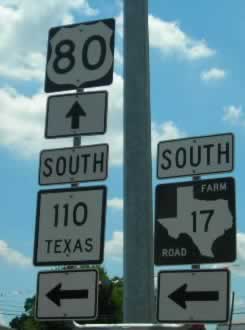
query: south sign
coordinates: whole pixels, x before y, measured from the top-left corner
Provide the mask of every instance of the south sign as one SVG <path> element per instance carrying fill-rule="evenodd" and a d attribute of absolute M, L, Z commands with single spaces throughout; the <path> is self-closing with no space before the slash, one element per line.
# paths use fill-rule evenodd
<path fill-rule="evenodd" d="M 208 136 L 187 138 L 160 142 L 158 145 L 157 162 L 157 175 L 158 179 L 186 176 L 191 176 L 208 174 L 226 172 L 232 171 L 234 166 L 234 138 L 233 134 L 229 133 L 228 134 L 224 134 Z"/>
<path fill-rule="evenodd" d="M 39 180 L 39 185 L 59 184 L 80 182 L 97 181 L 106 179 L 108 167 L 108 154 L 109 148 L 107 144 L 98 144 L 100 145 L 82 146 L 84 147 L 43 150 L 40 155 Z"/>

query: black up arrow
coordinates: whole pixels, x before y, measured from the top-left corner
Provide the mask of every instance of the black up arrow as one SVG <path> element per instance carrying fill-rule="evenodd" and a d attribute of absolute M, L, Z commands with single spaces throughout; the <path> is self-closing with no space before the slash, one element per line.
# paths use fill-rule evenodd
<path fill-rule="evenodd" d="M 58 284 L 58 285 L 49 291 L 46 295 L 48 298 L 49 299 L 58 306 L 60 306 L 60 300 L 63 299 L 87 299 L 88 297 L 88 290 L 84 289 L 85 290 L 61 290 L 61 283 Z"/>
<path fill-rule="evenodd" d="M 202 301 L 200 302 L 207 301 L 217 301 L 219 298 L 219 292 L 217 291 L 188 291 L 187 293 L 187 284 L 184 284 L 168 296 L 171 299 L 178 305 L 182 307 L 184 309 L 186 309 L 186 301 Z"/>
<path fill-rule="evenodd" d="M 74 129 L 78 129 L 79 127 L 79 117 L 82 116 L 86 116 L 86 114 L 82 107 L 80 105 L 78 101 L 76 101 L 72 106 L 68 113 L 67 112 L 66 118 L 72 117 L 71 118 L 71 128 Z"/>

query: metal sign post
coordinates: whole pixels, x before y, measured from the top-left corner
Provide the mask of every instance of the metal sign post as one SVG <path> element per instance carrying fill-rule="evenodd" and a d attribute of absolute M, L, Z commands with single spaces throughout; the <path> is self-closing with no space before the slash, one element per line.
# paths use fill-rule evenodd
<path fill-rule="evenodd" d="M 151 131 L 150 108 L 149 67 L 148 15 L 148 0 L 124 0 L 124 57 L 125 61 L 124 72 L 124 322 L 133 323 L 152 323 L 154 318 L 154 282 L 153 259 L 153 233 L 152 210 L 152 180 L 151 157 Z"/>

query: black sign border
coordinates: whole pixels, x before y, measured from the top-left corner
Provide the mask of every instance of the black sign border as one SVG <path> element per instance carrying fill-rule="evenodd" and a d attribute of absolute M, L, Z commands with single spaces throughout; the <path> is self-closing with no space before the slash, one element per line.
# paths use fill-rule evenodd
<path fill-rule="evenodd" d="M 203 270 L 170 270 L 162 271 L 158 272 L 157 289 L 157 321 L 163 323 L 210 323 L 227 322 L 229 317 L 230 297 L 230 273 L 229 269 L 217 269 L 211 270 L 205 269 Z M 159 317 L 159 310 L 160 304 L 159 306 L 160 294 L 160 275 L 163 273 L 187 273 L 187 272 L 191 273 L 210 272 L 226 272 L 227 274 L 227 291 L 226 296 L 227 298 L 226 303 L 227 301 L 226 308 L 226 319 L 218 320 L 187 320 L 189 319 L 183 320 L 160 320 Z"/>
<path fill-rule="evenodd" d="M 39 177 L 38 182 L 40 186 L 56 185 L 65 184 L 70 184 L 83 182 L 81 183 L 92 182 L 105 181 L 108 177 L 108 169 L 109 149 L 109 144 L 103 143 L 105 144 L 86 145 L 78 147 L 59 148 L 55 149 L 47 149 L 43 150 L 40 152 L 39 161 Z M 104 177 L 101 179 L 93 180 L 95 179 L 87 180 L 78 180 L 66 181 L 51 183 L 41 183 L 41 163 L 42 153 L 49 151 L 53 151 L 60 150 L 60 151 L 67 150 L 76 150 L 80 149 L 80 150 L 88 148 L 98 147 L 99 146 L 105 146 L 106 150 L 106 155 L 107 157 L 105 163 L 106 168 Z"/>
<path fill-rule="evenodd" d="M 57 271 L 43 271 L 38 273 L 36 289 L 36 297 L 37 297 L 35 305 L 35 319 L 38 320 L 51 320 L 49 319 L 56 320 L 69 320 L 67 319 L 74 320 L 74 319 L 81 320 L 96 320 L 98 316 L 98 290 L 99 274 L 97 270 L 95 269 L 83 269 L 85 270 L 80 269 L 82 270 L 77 270 Z M 92 317 L 76 317 L 78 316 L 70 317 L 72 316 L 66 317 L 42 317 L 38 317 L 38 305 L 39 289 L 40 275 L 42 274 L 59 273 L 63 273 L 67 274 L 71 273 L 75 273 L 76 272 L 84 273 L 87 272 L 94 272 L 96 273 L 96 277 L 95 294 L 96 298 L 95 301 L 94 316 Z"/>
<path fill-rule="evenodd" d="M 235 234 L 234 241 L 235 249 L 234 254 L 234 258 L 229 260 L 210 260 L 212 261 L 204 260 L 206 261 L 199 260 L 195 261 L 193 260 L 192 259 L 191 263 L 189 259 L 185 261 L 184 259 L 175 263 L 174 262 L 168 263 L 166 257 L 164 262 L 158 262 L 157 259 L 157 255 L 160 255 L 157 253 L 156 240 L 156 227 L 157 217 L 156 213 L 157 203 L 157 198 L 156 198 L 158 187 L 166 185 L 173 186 L 187 186 L 208 182 L 227 181 L 231 180 L 233 182 L 234 192 L 234 230 L 236 233 L 236 226 L 237 228 L 236 220 L 237 222 L 236 209 L 236 183 L 234 178 L 232 177 L 225 177 L 221 178 L 211 179 L 206 179 L 195 181 L 188 181 L 173 183 L 158 184 L 156 187 L 155 194 L 155 219 L 154 228 L 155 226 L 154 233 L 154 265 L 157 266 L 164 266 L 187 265 L 193 265 L 208 264 L 234 262 L 237 258 L 237 237 Z"/>
<path fill-rule="evenodd" d="M 79 93 L 71 93 L 56 95 L 49 96 L 47 100 L 47 108 L 45 120 L 45 138 L 50 139 L 79 136 L 84 136 L 101 135 L 106 133 L 107 129 L 108 106 L 108 92 L 104 90 L 104 91 L 85 92 Z M 105 111 L 104 122 L 104 129 L 103 131 L 88 133 L 82 133 L 78 132 L 78 133 L 71 132 L 71 134 L 65 134 L 52 136 L 48 135 L 48 120 L 50 109 L 49 102 L 51 98 L 67 97 L 72 96 L 88 95 L 89 94 L 104 94 L 105 96 L 105 106 L 104 113 Z"/>
<path fill-rule="evenodd" d="M 58 92 L 70 90 L 75 90 L 79 88 L 99 87 L 100 86 L 110 85 L 113 81 L 114 63 L 114 59 L 115 37 L 115 18 L 108 18 L 108 19 L 92 21 L 75 24 L 65 25 L 56 27 L 52 27 L 49 31 L 48 40 L 47 51 L 46 62 L 45 77 L 45 81 L 44 92 L 49 93 Z M 112 30 L 113 34 L 111 40 L 110 46 L 112 53 L 112 65 L 109 71 L 101 78 L 97 80 L 93 81 L 86 82 L 86 81 L 78 86 L 71 84 L 65 84 L 59 85 L 50 80 L 49 79 L 47 73 L 48 62 L 50 58 L 51 54 L 51 49 L 50 42 L 53 36 L 62 28 L 72 28 L 81 25 L 90 25 L 95 24 L 101 22 L 108 26 Z"/>
<path fill-rule="evenodd" d="M 71 188 L 63 189 L 59 189 L 39 190 L 37 197 L 37 203 L 36 220 L 35 229 L 34 242 L 33 265 L 36 266 L 42 266 L 55 265 L 53 266 L 62 265 L 80 265 L 95 264 L 99 264 L 103 263 L 104 257 L 104 248 L 105 232 L 106 212 L 107 190 L 107 186 L 92 186 L 88 187 Z M 40 203 L 42 194 L 48 194 L 65 192 L 69 192 L 74 193 L 80 191 L 90 191 L 101 190 L 103 191 L 102 205 L 101 224 L 100 250 L 100 254 L 98 259 L 88 260 L 80 261 L 82 260 L 70 261 L 37 261 L 38 244 L 39 230 L 40 220 L 39 222 L 40 216 Z"/>
<path fill-rule="evenodd" d="M 177 178 L 190 176 L 205 175 L 210 175 L 218 173 L 226 173 L 233 172 L 234 170 L 234 164 L 235 144 L 235 137 L 233 133 L 231 132 L 227 132 L 229 133 L 226 133 L 211 135 L 197 136 L 185 138 L 167 140 L 163 141 L 160 141 L 157 146 L 157 156 L 156 167 L 157 179 L 160 180 L 165 180 L 173 178 Z M 158 166 L 160 154 L 160 145 L 163 144 L 171 142 L 176 142 L 180 141 L 197 139 L 206 138 L 210 138 L 218 136 L 224 136 L 226 135 L 231 135 L 232 139 L 232 168 L 229 170 L 225 170 L 223 171 L 219 170 L 215 172 L 197 172 L 190 174 L 176 175 L 164 177 L 159 176 Z"/>

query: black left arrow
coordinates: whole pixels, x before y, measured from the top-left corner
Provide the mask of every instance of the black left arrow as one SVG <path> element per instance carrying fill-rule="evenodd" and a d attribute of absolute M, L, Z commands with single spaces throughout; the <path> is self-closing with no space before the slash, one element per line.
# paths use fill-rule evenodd
<path fill-rule="evenodd" d="M 79 120 L 81 116 L 86 116 L 86 114 L 82 107 L 81 106 L 77 100 L 72 106 L 68 113 L 66 114 L 66 118 L 70 118 L 71 116 L 71 128 L 73 129 L 77 129 L 79 128 L 80 120 Z"/>
<path fill-rule="evenodd" d="M 187 284 L 181 285 L 178 289 L 171 293 L 168 297 L 173 300 L 176 304 L 180 306 L 184 309 L 186 309 L 186 301 L 215 301 L 219 300 L 219 292 L 217 291 L 187 291 Z"/>
<path fill-rule="evenodd" d="M 59 283 L 59 284 L 49 291 L 46 295 L 50 300 L 58 306 L 60 306 L 60 303 L 61 299 L 87 299 L 88 297 L 88 290 L 85 289 L 81 290 L 61 290 L 61 283 Z"/>

